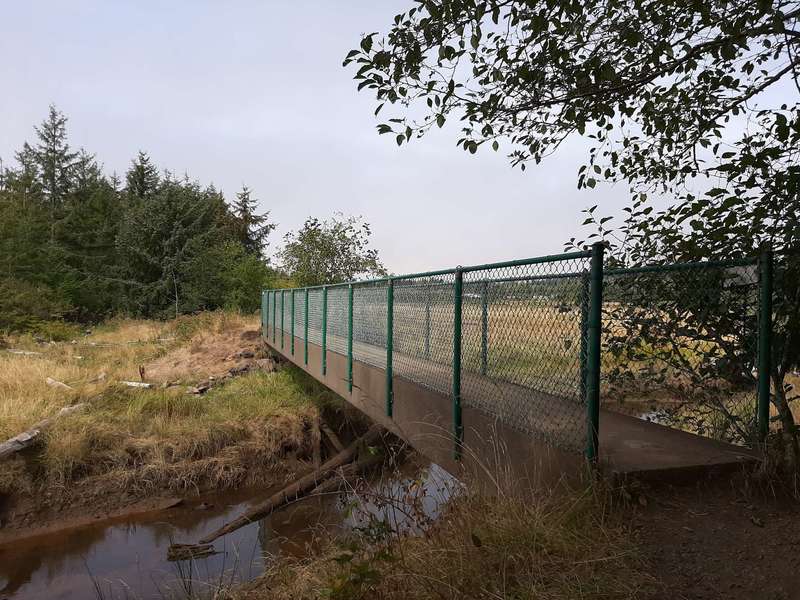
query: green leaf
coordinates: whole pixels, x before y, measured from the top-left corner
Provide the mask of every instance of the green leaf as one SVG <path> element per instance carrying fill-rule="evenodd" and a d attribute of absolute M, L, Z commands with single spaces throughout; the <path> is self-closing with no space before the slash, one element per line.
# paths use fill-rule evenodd
<path fill-rule="evenodd" d="M 369 53 L 372 49 L 373 41 L 372 39 L 375 34 L 374 33 L 366 36 L 362 39 L 360 44 L 361 48 L 365 53 Z"/>

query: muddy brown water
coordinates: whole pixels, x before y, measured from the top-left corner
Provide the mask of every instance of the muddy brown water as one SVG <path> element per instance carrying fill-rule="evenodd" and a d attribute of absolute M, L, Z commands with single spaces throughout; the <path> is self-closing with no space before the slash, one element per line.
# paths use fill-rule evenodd
<path fill-rule="evenodd" d="M 343 532 L 366 527 L 370 522 L 383 521 L 393 529 L 407 532 L 422 528 L 437 518 L 445 502 L 460 489 L 460 484 L 437 465 L 412 463 L 405 466 L 394 476 L 373 479 L 365 489 L 304 499 L 219 539 L 214 545 L 217 554 L 192 561 L 167 561 L 167 549 L 174 542 L 192 543 L 239 515 L 270 494 L 271 490 L 253 490 L 202 496 L 160 513 L 111 520 L 22 540 L 0 547 L 0 600 L 52 599 L 56 600 L 119 599 L 141 600 L 203 597 L 219 586 L 244 583 L 260 575 L 270 562 L 281 556 L 303 557 L 318 544 Z"/>

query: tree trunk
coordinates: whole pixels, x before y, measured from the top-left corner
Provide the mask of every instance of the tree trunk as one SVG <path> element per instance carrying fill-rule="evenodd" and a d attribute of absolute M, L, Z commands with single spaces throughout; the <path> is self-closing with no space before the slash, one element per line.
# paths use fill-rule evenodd
<path fill-rule="evenodd" d="M 793 414 L 787 400 L 784 385 L 784 377 L 779 373 L 773 370 L 773 384 L 775 393 L 774 400 L 781 424 L 782 429 L 781 433 L 785 446 L 786 453 L 785 457 L 787 469 L 791 472 L 795 472 L 800 461 L 800 444 L 798 443 L 796 426 Z"/>

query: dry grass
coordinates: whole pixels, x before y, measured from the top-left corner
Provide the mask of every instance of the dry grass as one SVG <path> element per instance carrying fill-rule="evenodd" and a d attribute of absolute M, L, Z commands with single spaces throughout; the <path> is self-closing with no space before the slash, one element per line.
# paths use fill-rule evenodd
<path fill-rule="evenodd" d="M 653 587 L 653 580 L 646 575 L 625 529 L 610 516 L 605 495 L 589 489 L 582 492 L 564 492 L 524 499 L 513 495 L 488 496 L 473 492 L 452 501 L 445 515 L 428 532 L 418 536 L 400 536 L 392 534 L 378 544 L 369 544 L 362 538 L 332 545 L 316 556 L 303 561 L 280 561 L 248 590 L 232 596 L 238 600 L 294 600 L 315 598 L 420 600 L 429 598 L 462 599 L 628 599 L 647 597 Z"/>
<path fill-rule="evenodd" d="M 207 377 L 211 371 L 225 371 L 237 361 L 226 361 L 219 351 L 230 355 L 243 347 L 258 348 L 258 318 L 214 312 L 165 323 L 123 320 L 111 322 L 73 343 L 38 345 L 28 338 L 11 339 L 11 347 L 38 351 L 40 355 L 18 355 L 0 351 L 0 438 L 5 439 L 19 433 L 65 406 L 81 401 L 90 403 L 88 409 L 58 421 L 46 434 L 32 461 L 19 458 L 0 464 L 0 494 L 42 489 L 59 490 L 60 495 L 117 491 L 138 496 L 160 490 L 189 490 L 207 487 L 230 487 L 286 470 L 280 459 L 288 453 L 303 454 L 307 443 L 306 425 L 316 414 L 319 403 L 330 396 L 322 388 L 292 370 L 270 373 L 255 371 L 219 386 L 202 396 L 188 395 L 184 386 L 136 390 L 119 385 L 119 380 L 139 380 L 138 367 L 143 364 L 149 381 L 175 380 L 176 371 L 164 365 L 181 364 L 183 384 Z M 54 388 L 44 383 L 48 376 L 73 386 L 72 392 Z M 197 364 L 194 371 L 188 356 Z"/>

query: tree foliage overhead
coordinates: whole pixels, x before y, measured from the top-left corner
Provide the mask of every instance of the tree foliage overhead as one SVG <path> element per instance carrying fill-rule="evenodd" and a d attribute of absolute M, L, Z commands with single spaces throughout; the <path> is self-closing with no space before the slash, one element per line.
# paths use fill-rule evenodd
<path fill-rule="evenodd" d="M 417 0 L 408 11 L 397 16 L 385 34 L 369 33 L 344 61 L 355 68 L 359 88 L 375 95 L 379 134 L 391 134 L 400 146 L 455 118 L 462 125 L 458 145 L 472 154 L 488 144 L 498 151 L 503 145 L 513 166 L 540 162 L 572 135 L 589 139 L 588 157 L 577 175 L 578 187 L 594 188 L 601 181 L 627 183 L 632 199 L 621 224 L 596 206 L 588 209 L 585 222 L 596 230 L 588 237 L 608 241 L 613 263 L 624 265 L 753 257 L 766 244 L 778 251 L 772 370 L 773 401 L 798 463 L 800 451 L 789 403 L 798 394 L 785 377 L 800 364 L 800 125 L 800 2 L 789 0 Z M 753 368 L 752 337 L 756 324 L 753 311 L 725 299 L 743 275 L 735 271 L 683 288 L 665 275 L 635 282 L 636 298 L 618 303 L 622 354 L 685 343 L 686 337 L 710 342 L 706 350 L 697 350 L 690 378 L 698 387 L 717 377 L 737 385 Z M 746 437 L 745 420 L 726 414 L 728 403 L 716 407 L 739 438 Z M 674 369 L 686 369 L 681 353 L 672 353 Z M 670 199 L 666 209 L 656 210 L 654 196 Z M 572 239 L 566 246 L 584 247 L 585 240 Z M 734 318 L 750 318 L 746 327 Z"/>
<path fill-rule="evenodd" d="M 285 235 L 285 245 L 279 255 L 285 270 L 298 285 L 305 286 L 339 283 L 355 279 L 361 276 L 383 276 L 387 272 L 379 260 L 377 250 L 370 247 L 369 240 L 371 233 L 369 226 L 358 217 L 336 215 L 329 220 L 321 220 L 312 217 L 308 218 L 301 229 Z"/>
<path fill-rule="evenodd" d="M 780 0 L 418 0 L 408 12 L 398 15 L 386 35 L 370 34 L 344 60 L 357 68 L 358 87 L 376 95 L 377 113 L 388 118 L 378 126 L 379 133 L 392 133 L 400 145 L 455 117 L 463 124 L 459 145 L 472 154 L 487 143 L 497 149 L 506 142 L 513 165 L 542 160 L 573 133 L 593 140 L 587 163 L 579 173 L 578 186 L 594 187 L 599 180 L 627 181 L 637 195 L 636 211 L 651 190 L 677 191 L 693 177 L 754 178 L 769 188 L 765 174 L 754 172 L 767 160 L 769 174 L 791 194 L 798 191 L 797 147 L 789 144 L 799 129 L 796 87 L 784 106 L 756 107 L 753 103 L 762 93 L 782 82 L 797 86 L 800 2 Z M 744 123 L 751 119 L 743 134 L 727 126 Z"/>

